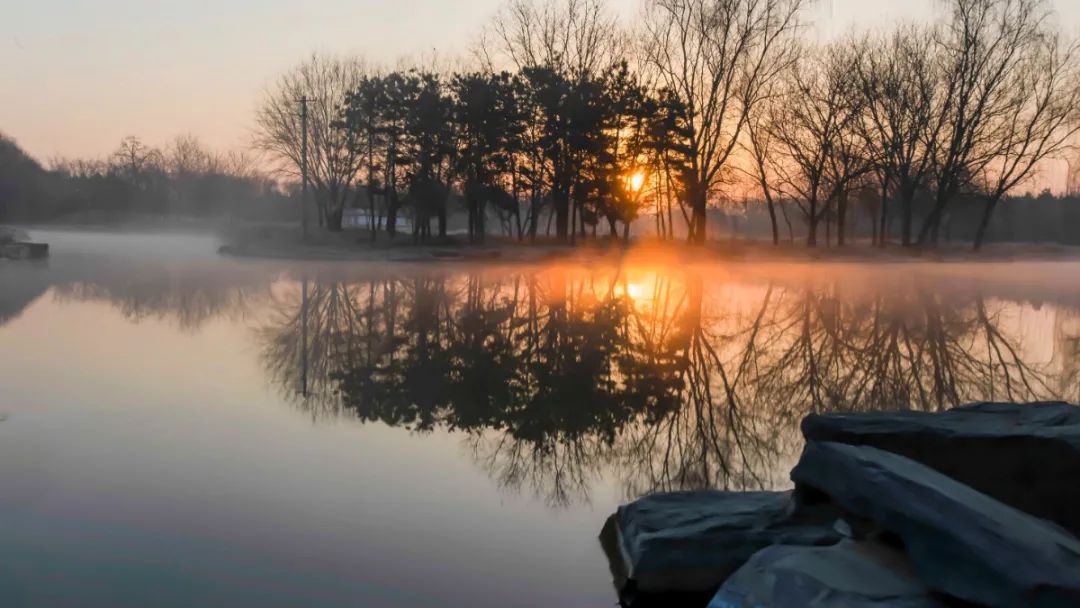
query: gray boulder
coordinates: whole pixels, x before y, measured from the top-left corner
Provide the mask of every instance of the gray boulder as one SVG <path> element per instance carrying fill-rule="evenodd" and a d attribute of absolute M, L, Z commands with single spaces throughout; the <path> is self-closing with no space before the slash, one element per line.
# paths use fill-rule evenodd
<path fill-rule="evenodd" d="M 18 242 L 25 242 L 29 240 L 28 235 L 23 231 L 15 228 L 0 226 L 0 245 L 12 244 Z"/>
<path fill-rule="evenodd" d="M 1080 483 L 1061 483 L 1065 480 L 1080 480 L 1080 408 L 1059 401 L 1023 404 L 983 402 L 960 407 L 941 413 L 909 412 L 888 412 L 808 416 L 801 425 L 806 440 L 871 446 L 911 458 L 990 496 L 1024 511 L 1055 522 L 1080 537 Z"/>
<path fill-rule="evenodd" d="M 779 545 L 767 548 L 757 553 L 724 583 L 711 602 L 708 608 L 726 608 L 764 606 L 791 608 L 935 608 L 943 606 L 916 576 L 904 554 L 881 543 L 845 541 L 836 545 L 825 547 L 799 547 Z"/>
<path fill-rule="evenodd" d="M 994 606 L 1080 606 L 1080 541 L 1056 525 L 1016 510 L 911 459 L 870 447 L 828 443 L 808 442 L 801 459 L 791 474 L 801 498 L 808 499 L 821 492 L 834 504 L 874 523 L 900 539 L 919 577 L 932 588 L 965 601 Z"/>
<path fill-rule="evenodd" d="M 842 537 L 832 527 L 837 512 L 830 508 L 795 512 L 791 492 L 750 492 L 694 491 L 650 495 L 620 508 L 605 524 L 601 537 L 620 593 L 712 592 L 759 549 L 778 543 L 797 545 L 824 545 L 837 543 Z"/>

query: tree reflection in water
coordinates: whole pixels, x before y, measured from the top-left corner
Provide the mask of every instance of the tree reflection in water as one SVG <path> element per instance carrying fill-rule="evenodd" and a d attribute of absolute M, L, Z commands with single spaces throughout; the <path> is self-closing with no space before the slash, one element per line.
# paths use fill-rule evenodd
<path fill-rule="evenodd" d="M 125 319 L 136 323 L 152 319 L 167 322 L 185 333 L 195 333 L 211 320 L 227 319 L 236 322 L 242 321 L 252 309 L 262 305 L 273 276 L 235 268 L 215 269 L 203 267 L 175 268 L 158 265 L 144 267 L 122 266 L 101 269 L 88 277 L 76 276 L 41 277 L 47 280 L 57 301 L 104 302 L 116 309 Z"/>
<path fill-rule="evenodd" d="M 424 433 L 440 428 L 460 432 L 473 459 L 506 491 L 531 491 L 556 506 L 589 499 L 589 490 L 601 476 L 614 475 L 628 499 L 650 491 L 709 487 L 739 489 L 768 488 L 786 484 L 785 474 L 801 446 L 797 425 L 805 414 L 823 411 L 906 408 L 934 410 L 981 398 L 1020 400 L 1053 397 L 1070 388 L 1052 377 L 1069 371 L 1026 362 L 1021 326 L 1007 318 L 1019 305 L 969 295 L 948 297 L 916 284 L 888 293 L 848 295 L 835 285 L 713 285 L 694 272 L 625 274 L 555 268 L 509 275 L 423 273 L 407 278 L 358 282 L 306 281 L 307 305 L 300 284 L 275 297 L 275 317 L 260 330 L 266 366 L 285 388 L 306 392 L 302 404 L 318 415 L 344 414 Z"/>

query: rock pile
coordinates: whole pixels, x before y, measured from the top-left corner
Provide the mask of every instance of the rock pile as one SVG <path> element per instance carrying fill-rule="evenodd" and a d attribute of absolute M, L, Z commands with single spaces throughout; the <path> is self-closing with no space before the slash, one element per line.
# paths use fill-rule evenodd
<path fill-rule="evenodd" d="M 795 492 L 690 492 L 651 495 L 620 508 L 607 522 L 601 535 L 623 605 L 679 605 L 724 608 L 767 606 L 899 606 L 1080 606 L 1080 423 L 1080 408 L 1062 403 L 1011 404 L 978 403 L 935 414 L 908 412 L 811 416 L 804 420 L 805 451 L 791 474 Z"/>

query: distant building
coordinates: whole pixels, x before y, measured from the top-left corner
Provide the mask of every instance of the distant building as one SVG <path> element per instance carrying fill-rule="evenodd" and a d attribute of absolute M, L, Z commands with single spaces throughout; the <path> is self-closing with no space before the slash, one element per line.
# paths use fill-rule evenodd
<path fill-rule="evenodd" d="M 342 223 L 342 228 L 347 230 L 352 229 L 368 229 L 370 226 L 370 214 L 368 209 L 354 208 L 346 208 L 343 210 Z M 405 232 L 411 230 L 411 221 L 403 212 L 399 212 L 396 222 L 397 231 Z M 386 220 L 385 215 L 377 210 L 380 225 L 384 225 Z"/>

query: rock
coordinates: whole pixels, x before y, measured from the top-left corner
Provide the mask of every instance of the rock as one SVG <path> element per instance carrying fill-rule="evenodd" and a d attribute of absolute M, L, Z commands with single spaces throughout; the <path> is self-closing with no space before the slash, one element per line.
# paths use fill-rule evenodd
<path fill-rule="evenodd" d="M 791 492 L 750 492 L 694 491 L 651 495 L 619 508 L 605 525 L 601 538 L 621 594 L 685 592 L 712 592 L 753 554 L 771 544 L 822 545 L 837 543 L 842 536 L 832 528 L 837 512 L 831 509 L 809 509 L 795 514 Z"/>
<path fill-rule="evenodd" d="M 997 403 L 978 403 L 939 413 L 909 412 L 889 412 L 808 416 L 801 425 L 806 440 L 871 446 L 911 458 L 1011 506 L 1055 522 L 1080 537 L 1080 484 L 1061 482 L 1065 480 L 1080 480 L 1080 408 L 1059 401 L 1027 404 Z"/>
<path fill-rule="evenodd" d="M 5 245 L 20 242 L 25 242 L 29 240 L 28 235 L 23 231 L 15 228 L 0 226 L 0 245 Z"/>
<path fill-rule="evenodd" d="M 772 546 L 757 553 L 725 582 L 707 608 L 725 608 L 767 606 L 781 606 L 787 608 L 868 608 L 872 607 L 909 608 L 936 608 L 942 605 L 915 575 L 910 563 L 902 552 L 880 543 L 844 541 L 836 545 L 821 547 Z"/>
<path fill-rule="evenodd" d="M 826 494 L 835 505 L 873 522 L 897 537 L 902 543 L 918 575 L 929 587 L 964 601 L 987 605 L 1066 607 L 1080 605 L 1080 541 L 1057 526 L 1002 503 L 913 460 L 875 448 L 834 443 L 809 442 L 791 475 L 801 496 L 812 496 L 815 490 Z"/>
<path fill-rule="evenodd" d="M 39 243 L 28 243 L 21 242 L 3 245 L 0 245 L 0 258 L 6 258 L 18 260 L 37 259 L 48 257 L 48 245 Z"/>

